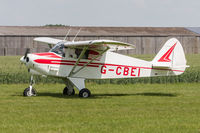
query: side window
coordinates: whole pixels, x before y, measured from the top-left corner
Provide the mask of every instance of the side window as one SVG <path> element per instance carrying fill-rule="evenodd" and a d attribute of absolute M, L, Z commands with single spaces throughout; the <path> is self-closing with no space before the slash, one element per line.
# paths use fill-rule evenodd
<path fill-rule="evenodd" d="M 66 47 L 65 52 L 66 57 L 71 58 L 78 59 L 83 49 L 79 49 L 75 48 L 77 49 L 67 48 Z M 86 50 L 86 51 L 81 59 L 86 59 L 90 60 L 94 58 L 99 55 L 99 52 L 92 50 Z M 101 57 L 99 57 L 95 60 L 100 60 Z"/>
<path fill-rule="evenodd" d="M 78 59 L 82 51 L 82 49 L 75 49 L 75 53 L 77 57 Z M 89 50 L 86 50 L 86 51 L 83 56 L 82 59 L 88 59 L 89 54 Z"/>
<path fill-rule="evenodd" d="M 77 57 L 78 59 L 81 53 L 82 49 L 75 49 L 75 53 Z"/>
<path fill-rule="evenodd" d="M 97 59 L 94 60 L 99 61 L 101 58 L 101 56 L 100 56 L 99 55 L 99 52 L 92 50 L 90 50 L 88 55 L 88 59 L 91 60 L 94 58 L 95 58 Z M 96 57 L 98 56 L 99 56 L 99 57 L 97 58 Z"/>

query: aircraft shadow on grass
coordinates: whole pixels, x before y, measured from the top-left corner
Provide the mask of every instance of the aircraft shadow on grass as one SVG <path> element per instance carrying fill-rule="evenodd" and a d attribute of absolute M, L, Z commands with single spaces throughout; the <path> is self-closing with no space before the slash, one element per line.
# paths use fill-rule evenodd
<path fill-rule="evenodd" d="M 179 95 L 175 93 L 170 93 L 154 92 L 142 92 L 144 93 L 140 93 L 124 94 L 115 93 L 109 94 L 92 94 L 90 98 L 90 99 L 103 98 L 116 97 L 131 96 L 148 96 L 163 97 L 176 97 Z M 78 94 L 76 94 L 73 96 L 64 96 L 63 94 L 59 93 L 53 93 L 47 92 L 49 93 L 38 93 L 38 96 L 41 97 L 47 96 L 59 98 L 72 99 L 76 99 L 78 98 L 79 100 Z"/>

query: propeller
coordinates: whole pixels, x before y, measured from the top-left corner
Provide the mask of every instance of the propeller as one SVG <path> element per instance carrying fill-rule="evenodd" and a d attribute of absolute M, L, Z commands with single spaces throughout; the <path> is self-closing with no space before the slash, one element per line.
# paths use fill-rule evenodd
<path fill-rule="evenodd" d="M 27 48 L 25 53 L 24 58 L 25 60 L 27 57 L 28 53 L 30 53 L 30 48 Z"/>
<path fill-rule="evenodd" d="M 30 48 L 27 48 L 24 56 L 20 58 L 21 64 L 21 65 L 24 64 L 28 63 L 29 61 L 28 53 L 30 53 Z"/>

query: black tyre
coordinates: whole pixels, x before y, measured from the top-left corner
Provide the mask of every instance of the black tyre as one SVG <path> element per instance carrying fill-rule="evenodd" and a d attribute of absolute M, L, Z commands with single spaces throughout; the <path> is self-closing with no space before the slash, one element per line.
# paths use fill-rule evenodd
<path fill-rule="evenodd" d="M 23 93 L 23 96 L 28 96 L 28 97 L 32 96 L 36 96 L 36 91 L 33 87 L 32 90 L 31 94 L 30 92 L 30 88 L 29 87 L 25 89 Z"/>
<path fill-rule="evenodd" d="M 87 98 L 90 97 L 91 93 L 87 88 L 83 88 L 85 89 L 80 90 L 79 95 L 79 97 Z"/>
<path fill-rule="evenodd" d="M 63 95 L 72 96 L 70 95 L 75 95 L 75 90 L 74 89 L 70 90 L 69 91 L 68 87 L 65 87 L 63 90 Z"/>

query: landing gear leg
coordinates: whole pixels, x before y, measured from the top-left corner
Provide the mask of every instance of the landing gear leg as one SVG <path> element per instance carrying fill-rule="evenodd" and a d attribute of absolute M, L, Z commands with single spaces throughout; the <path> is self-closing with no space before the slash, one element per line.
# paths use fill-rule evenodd
<path fill-rule="evenodd" d="M 90 97 L 91 94 L 90 89 L 89 91 L 86 87 L 85 89 L 85 79 L 79 78 L 69 78 L 70 82 L 74 84 L 73 85 L 79 90 L 79 97 L 87 98 Z"/>
<path fill-rule="evenodd" d="M 66 86 L 63 90 L 63 95 L 72 96 L 70 95 L 75 95 L 75 92 L 73 84 L 68 80 L 67 79 Z"/>
<path fill-rule="evenodd" d="M 30 86 L 24 90 L 23 95 L 24 96 L 28 96 L 28 97 L 32 96 L 36 96 L 36 91 L 33 87 L 34 83 L 33 76 L 32 74 L 31 77 Z"/>

